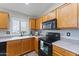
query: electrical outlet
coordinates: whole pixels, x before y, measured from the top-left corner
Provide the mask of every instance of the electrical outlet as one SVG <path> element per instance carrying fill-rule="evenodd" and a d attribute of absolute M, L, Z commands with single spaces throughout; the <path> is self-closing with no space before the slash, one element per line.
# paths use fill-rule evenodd
<path fill-rule="evenodd" d="M 70 32 L 67 32 L 67 36 L 70 36 Z"/>

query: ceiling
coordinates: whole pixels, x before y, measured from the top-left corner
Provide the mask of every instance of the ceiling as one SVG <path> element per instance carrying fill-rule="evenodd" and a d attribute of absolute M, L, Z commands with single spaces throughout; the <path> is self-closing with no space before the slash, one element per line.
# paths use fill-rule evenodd
<path fill-rule="evenodd" d="M 51 11 L 53 9 L 54 9 L 60 5 L 62 4 L 56 3 L 31 3 L 27 4 L 23 3 L 0 3 L 0 8 L 4 8 L 7 9 L 18 12 L 23 13 L 30 16 L 34 17 L 38 17 L 44 14 L 46 13 L 44 12 Z M 51 8 L 52 8 L 52 9 L 51 10 Z"/>

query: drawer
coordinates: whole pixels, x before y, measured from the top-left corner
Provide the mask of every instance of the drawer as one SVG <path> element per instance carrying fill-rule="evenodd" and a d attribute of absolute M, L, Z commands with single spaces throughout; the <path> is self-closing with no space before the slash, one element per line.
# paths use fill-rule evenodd
<path fill-rule="evenodd" d="M 65 50 L 63 54 L 65 56 L 76 56 L 76 54 L 69 51 Z"/>
<path fill-rule="evenodd" d="M 53 52 L 53 56 L 64 56 L 59 53 L 55 51 Z"/>
<path fill-rule="evenodd" d="M 63 54 L 64 50 L 61 48 L 57 46 L 53 45 L 53 51 L 55 51 L 61 54 Z"/>
<path fill-rule="evenodd" d="M 53 53 L 57 55 L 62 54 L 60 55 L 67 56 L 76 56 L 76 54 L 72 52 L 59 47 L 55 45 L 53 45 Z"/>

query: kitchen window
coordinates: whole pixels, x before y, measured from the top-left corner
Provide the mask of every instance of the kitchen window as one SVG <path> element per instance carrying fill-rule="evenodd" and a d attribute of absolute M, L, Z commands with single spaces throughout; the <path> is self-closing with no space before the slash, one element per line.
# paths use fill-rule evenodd
<path fill-rule="evenodd" d="M 11 33 L 14 34 L 21 34 L 21 32 L 24 32 L 25 35 L 26 33 L 26 35 L 30 33 L 29 24 L 29 19 L 25 20 L 20 18 L 15 18 L 15 17 L 11 19 L 11 24 L 10 29 L 11 27 Z"/>
<path fill-rule="evenodd" d="M 12 18 L 11 21 L 11 33 L 15 33 L 13 34 L 18 33 L 20 32 L 20 21 L 16 19 L 18 18 Z"/>

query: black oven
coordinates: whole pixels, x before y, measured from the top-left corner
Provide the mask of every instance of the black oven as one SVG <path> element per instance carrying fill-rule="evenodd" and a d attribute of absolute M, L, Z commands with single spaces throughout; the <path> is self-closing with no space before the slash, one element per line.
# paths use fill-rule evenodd
<path fill-rule="evenodd" d="M 41 56 L 46 56 L 50 55 L 51 57 L 52 53 L 51 50 L 52 52 L 52 44 L 49 43 L 41 39 L 39 42 L 40 44 L 39 49 L 40 47 L 39 54 Z"/>
<path fill-rule="evenodd" d="M 49 33 L 51 32 L 47 33 L 46 37 L 39 38 L 39 53 L 37 53 L 41 56 L 52 56 L 53 53 L 52 52 L 53 48 L 52 50 L 52 43 L 56 41 L 60 40 L 60 33 Z"/>

